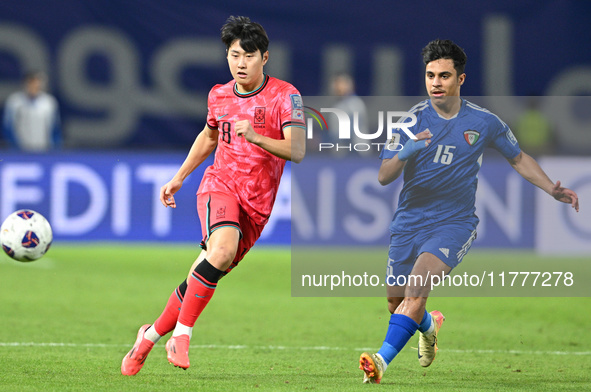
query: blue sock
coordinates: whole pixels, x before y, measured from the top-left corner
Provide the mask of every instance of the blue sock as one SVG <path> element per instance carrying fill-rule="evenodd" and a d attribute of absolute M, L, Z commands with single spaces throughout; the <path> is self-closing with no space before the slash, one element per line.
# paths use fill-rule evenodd
<path fill-rule="evenodd" d="M 424 316 L 423 317 L 420 323 L 418 328 L 419 332 L 423 333 L 427 331 L 428 331 L 431 326 L 432 322 L 432 318 L 430 314 L 425 310 Z"/>
<path fill-rule="evenodd" d="M 392 314 L 384 343 L 378 352 L 388 365 L 402 349 L 417 330 L 419 326 L 416 322 L 407 316 L 400 314 Z"/>

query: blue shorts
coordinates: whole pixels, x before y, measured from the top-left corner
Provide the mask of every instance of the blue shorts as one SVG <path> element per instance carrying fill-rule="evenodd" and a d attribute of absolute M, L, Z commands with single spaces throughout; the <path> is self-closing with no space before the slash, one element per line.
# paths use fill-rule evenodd
<path fill-rule="evenodd" d="M 471 225 L 451 224 L 442 224 L 433 229 L 429 230 L 422 229 L 419 231 L 407 233 L 396 233 L 391 235 L 388 261 L 387 274 L 391 276 L 409 276 L 419 255 L 424 252 L 428 252 L 434 255 L 451 268 L 455 268 L 461 261 L 470 248 L 473 241 L 476 237 L 476 230 Z"/>

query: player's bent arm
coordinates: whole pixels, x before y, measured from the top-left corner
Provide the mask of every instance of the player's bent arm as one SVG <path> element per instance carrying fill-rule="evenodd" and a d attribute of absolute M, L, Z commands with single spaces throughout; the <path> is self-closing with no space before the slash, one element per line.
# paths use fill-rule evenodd
<path fill-rule="evenodd" d="M 384 159 L 381 164 L 378 175 L 378 180 L 380 184 L 384 186 L 389 184 L 398 178 L 401 174 L 406 163 L 407 162 L 399 160 L 397 156 L 392 157 L 394 158 L 388 159 Z"/>
<path fill-rule="evenodd" d="M 285 151 L 289 153 L 289 158 L 283 158 L 289 160 L 295 163 L 300 163 L 304 159 L 306 151 L 306 138 L 305 134 L 306 130 L 302 128 L 296 127 L 286 127 L 283 132 L 284 134 L 284 140 L 279 140 L 279 142 L 285 141 L 289 140 L 289 151 Z M 266 138 L 270 141 L 274 141 L 275 139 Z M 267 151 L 273 153 L 273 152 L 267 149 Z M 280 155 L 274 154 L 278 156 Z"/>
<path fill-rule="evenodd" d="M 516 156 L 517 157 L 508 160 L 512 167 L 524 178 L 547 193 L 554 198 L 559 201 L 570 204 L 578 213 L 579 209 L 579 203 L 577 194 L 572 190 L 560 186 L 560 181 L 557 181 L 555 185 L 539 165 L 532 157 L 522 151 Z"/>
<path fill-rule="evenodd" d="M 303 159 L 305 155 L 306 149 L 305 129 L 291 126 L 284 128 L 283 133 L 285 139 L 274 139 L 257 133 L 252 128 L 251 124 L 247 120 L 243 120 L 236 123 L 236 135 L 244 137 L 248 141 L 262 148 L 268 152 L 280 158 L 291 161 L 295 163 L 300 163 Z"/>
<path fill-rule="evenodd" d="M 424 149 L 427 148 L 431 141 L 430 139 L 433 135 L 430 130 L 427 129 L 415 135 L 416 139 L 411 139 L 407 140 L 402 149 L 392 158 L 383 160 L 379 170 L 378 179 L 381 185 L 385 185 L 389 184 L 400 176 L 405 166 L 406 161 L 419 153 Z"/>
<path fill-rule="evenodd" d="M 201 133 L 199 133 L 194 142 L 185 160 L 174 177 L 174 178 L 182 181 L 198 167 L 214 150 L 217 145 L 219 131 L 211 129 L 206 125 Z"/>

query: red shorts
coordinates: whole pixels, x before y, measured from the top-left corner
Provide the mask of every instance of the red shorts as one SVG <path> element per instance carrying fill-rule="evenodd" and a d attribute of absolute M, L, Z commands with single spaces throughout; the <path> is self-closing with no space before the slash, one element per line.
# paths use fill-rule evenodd
<path fill-rule="evenodd" d="M 197 209 L 202 228 L 203 239 L 200 245 L 204 250 L 207 250 L 206 245 L 209 236 L 216 230 L 223 227 L 235 227 L 240 233 L 240 238 L 236 255 L 230 267 L 226 270 L 224 274 L 229 273 L 243 258 L 246 254 L 254 245 L 260 236 L 264 226 L 256 224 L 244 211 L 240 206 L 234 195 L 217 192 L 207 192 L 197 195 Z"/>

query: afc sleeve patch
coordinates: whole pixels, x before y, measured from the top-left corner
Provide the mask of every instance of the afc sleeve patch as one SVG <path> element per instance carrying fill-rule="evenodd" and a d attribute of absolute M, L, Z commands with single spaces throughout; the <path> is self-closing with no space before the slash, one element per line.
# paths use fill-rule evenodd
<path fill-rule="evenodd" d="M 510 129 L 508 128 L 506 132 L 506 136 L 510 143 L 514 146 L 518 143 L 517 139 L 516 138 Z"/>
<path fill-rule="evenodd" d="M 291 103 L 292 107 L 292 110 L 303 110 L 303 102 L 300 94 L 290 94 Z"/>

